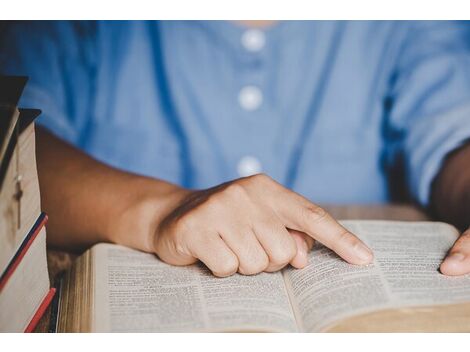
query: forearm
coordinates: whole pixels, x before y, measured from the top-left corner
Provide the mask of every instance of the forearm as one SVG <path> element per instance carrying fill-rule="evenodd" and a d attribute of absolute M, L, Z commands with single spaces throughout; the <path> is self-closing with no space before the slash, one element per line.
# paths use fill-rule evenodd
<path fill-rule="evenodd" d="M 226 276 L 238 272 L 249 275 L 265 271 L 278 271 L 288 264 L 300 268 L 308 264 L 308 252 L 316 239 L 349 262 L 355 264 L 369 264 L 373 258 L 372 252 L 360 239 L 343 227 L 321 208 L 300 195 L 287 189 L 266 175 L 257 175 L 239 179 L 205 190 L 189 191 L 168 183 L 119 171 L 101 164 L 43 130 L 38 130 L 38 169 L 43 209 L 50 214 L 50 222 L 48 227 L 49 243 L 76 249 L 104 241 L 113 242 L 154 253 L 167 263 L 177 265 L 188 265 L 200 260 L 217 276 Z"/>
<path fill-rule="evenodd" d="M 55 137 L 43 129 L 37 128 L 37 155 L 38 171 L 41 193 L 42 209 L 50 215 L 48 226 L 48 237 L 51 244 L 64 248 L 77 249 L 86 247 L 98 242 L 114 242 L 149 252 L 153 251 L 152 240 L 156 226 L 171 207 L 186 191 L 169 183 L 120 171 L 105 165 L 89 157 L 85 154 Z"/>
<path fill-rule="evenodd" d="M 433 183 L 431 203 L 433 209 L 438 217 L 444 220 L 454 224 L 463 230 L 470 226 L 470 143 L 468 143 L 448 156 L 440 172 Z"/>

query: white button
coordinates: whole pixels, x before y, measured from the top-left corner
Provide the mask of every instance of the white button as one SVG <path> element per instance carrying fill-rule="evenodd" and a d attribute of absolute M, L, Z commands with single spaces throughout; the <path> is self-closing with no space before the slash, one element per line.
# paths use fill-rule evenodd
<path fill-rule="evenodd" d="M 262 167 L 260 161 L 256 158 L 252 156 L 246 156 L 242 158 L 241 158 L 237 166 L 237 170 L 240 177 L 245 177 L 260 173 L 262 171 Z"/>
<path fill-rule="evenodd" d="M 257 109 L 261 105 L 263 100 L 263 96 L 261 91 L 258 87 L 254 86 L 244 86 L 240 91 L 238 99 L 240 104 L 242 108 L 249 111 L 253 111 Z"/>
<path fill-rule="evenodd" d="M 265 36 L 264 32 L 258 29 L 249 29 L 244 32 L 241 38 L 242 45 L 243 45 L 245 49 L 252 52 L 256 52 L 261 50 L 264 47 L 265 43 Z"/>

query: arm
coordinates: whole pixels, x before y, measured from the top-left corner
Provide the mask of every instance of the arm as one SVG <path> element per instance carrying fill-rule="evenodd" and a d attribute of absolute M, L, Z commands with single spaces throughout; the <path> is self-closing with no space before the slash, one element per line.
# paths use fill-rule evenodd
<path fill-rule="evenodd" d="M 433 209 L 440 218 L 464 229 L 469 225 L 469 193 L 470 189 L 469 164 L 470 148 L 468 143 L 470 136 L 470 50 L 468 44 L 469 26 L 461 22 L 418 22 L 406 22 L 406 32 L 395 64 L 390 96 L 392 102 L 390 114 L 390 138 L 399 145 L 399 155 L 403 161 L 407 183 L 411 194 L 423 207 Z M 469 255 L 461 261 L 455 261 L 449 256 L 441 266 L 441 273 L 455 275 L 470 272 Z M 454 254 L 460 252 L 467 255 L 468 234 L 464 234 L 449 253 Z M 457 259 L 462 256 L 451 256 Z"/>
<path fill-rule="evenodd" d="M 37 159 L 41 196 L 42 209 L 50 215 L 48 225 L 48 240 L 53 245 L 69 249 L 82 249 L 99 242 L 114 242 L 149 252 L 153 251 L 151 230 L 159 219 L 155 214 L 162 214 L 172 201 L 183 192 L 175 186 L 168 183 L 123 172 L 100 163 L 72 146 L 59 139 L 41 127 L 37 127 Z"/>
<path fill-rule="evenodd" d="M 95 76 L 101 50 L 97 41 L 101 30 L 96 22 L 53 22 L 14 23 L 0 44 L 2 54 L 0 65 L 2 71 L 11 74 L 26 74 L 31 78 L 22 98 L 22 104 L 41 107 L 42 115 L 38 123 L 47 128 L 51 133 L 38 129 L 38 167 L 43 209 L 50 214 L 49 243 L 70 248 L 85 247 L 101 241 L 114 242 L 149 252 L 154 252 L 168 263 L 182 266 L 201 259 L 215 274 L 222 276 L 238 271 L 246 274 L 277 270 L 289 263 L 299 268 L 306 264 L 308 248 L 316 238 L 337 252 L 340 256 L 353 263 L 368 263 L 372 258 L 371 253 L 356 237 L 349 233 L 320 208 L 299 195 L 284 188 L 267 176 L 259 175 L 230 182 L 207 190 L 189 191 L 165 182 L 120 171 L 106 166 L 85 155 L 73 146 L 78 146 L 94 116 Z"/>
<path fill-rule="evenodd" d="M 55 137 L 44 129 L 38 128 L 37 155 L 42 207 L 50 216 L 48 232 L 50 242 L 55 245 L 71 248 L 85 247 L 101 241 L 112 242 L 155 253 L 163 260 L 173 265 L 187 265 L 199 260 L 205 263 L 213 273 L 219 276 L 226 276 L 234 273 L 253 274 L 263 271 L 277 271 L 289 263 L 298 268 L 307 265 L 307 251 L 313 244 L 313 239 L 319 240 L 349 262 L 357 264 L 366 264 L 372 260 L 372 252 L 356 237 L 347 231 L 322 209 L 299 195 L 286 189 L 265 175 L 258 175 L 229 182 L 207 190 L 189 191 L 165 182 L 120 171 L 103 165 Z"/>
<path fill-rule="evenodd" d="M 447 257 L 440 267 L 442 273 L 448 275 L 459 275 L 470 273 L 470 229 L 467 228 L 470 226 L 470 143 L 466 143 L 465 145 L 449 155 L 434 182 L 432 191 L 431 206 L 439 217 L 458 226 L 460 229 L 467 229 L 456 242 Z"/>

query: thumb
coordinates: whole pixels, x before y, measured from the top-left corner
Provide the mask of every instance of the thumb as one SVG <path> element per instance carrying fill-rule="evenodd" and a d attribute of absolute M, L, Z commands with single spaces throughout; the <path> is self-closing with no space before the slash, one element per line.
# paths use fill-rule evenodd
<path fill-rule="evenodd" d="M 452 248 L 443 262 L 440 266 L 440 270 L 442 274 L 455 276 L 470 273 L 470 229 L 463 233 L 455 243 Z"/>
<path fill-rule="evenodd" d="M 290 263 L 293 267 L 297 268 L 301 268 L 305 267 L 308 263 L 308 253 L 312 248 L 315 242 L 313 238 L 302 232 L 290 229 L 288 229 L 289 233 L 291 234 L 295 241 L 297 246 L 297 253 Z"/>

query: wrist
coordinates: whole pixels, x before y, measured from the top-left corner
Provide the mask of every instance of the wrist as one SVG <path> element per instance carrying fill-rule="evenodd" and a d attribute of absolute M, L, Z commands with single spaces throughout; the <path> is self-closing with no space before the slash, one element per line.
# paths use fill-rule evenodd
<path fill-rule="evenodd" d="M 120 202 L 121 205 L 114 216 L 110 217 L 106 232 L 106 241 L 123 245 L 147 252 L 154 253 L 154 239 L 158 226 L 164 217 L 175 208 L 180 201 L 189 191 L 172 184 L 152 179 L 140 177 L 136 177 L 135 179 L 125 185 L 126 189 L 125 193 L 124 200 Z"/>
<path fill-rule="evenodd" d="M 463 230 L 470 225 L 469 221 L 470 207 L 470 170 L 467 166 L 470 155 L 470 143 L 468 143 L 448 155 L 433 183 L 432 192 L 431 203 L 433 210 L 438 217 L 443 220 L 451 223 Z"/>

